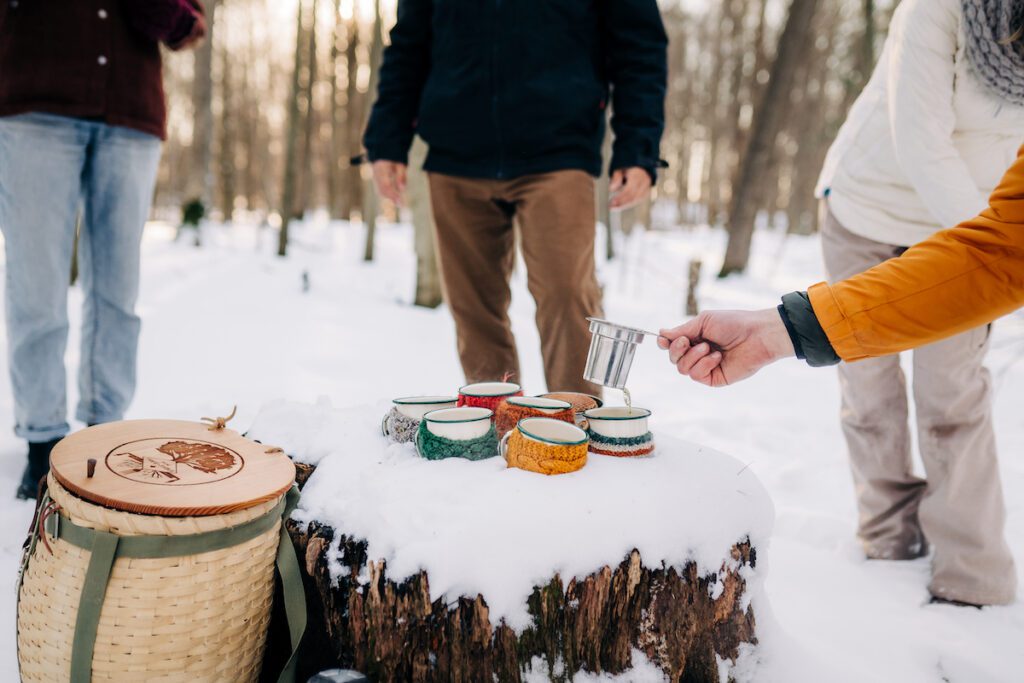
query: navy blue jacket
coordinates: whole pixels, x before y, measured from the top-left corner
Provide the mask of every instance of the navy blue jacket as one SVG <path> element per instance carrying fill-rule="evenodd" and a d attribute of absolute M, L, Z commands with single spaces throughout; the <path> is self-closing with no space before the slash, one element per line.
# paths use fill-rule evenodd
<path fill-rule="evenodd" d="M 599 176 L 606 106 L 611 99 L 614 140 L 611 170 L 639 166 L 655 174 L 664 122 L 667 41 L 656 0 L 398 0 L 398 19 L 383 57 L 378 92 L 364 139 L 369 158 L 405 162 L 415 132 L 431 146 L 425 167 L 428 171 L 467 177 L 502 179 L 563 169 L 580 169 Z"/>

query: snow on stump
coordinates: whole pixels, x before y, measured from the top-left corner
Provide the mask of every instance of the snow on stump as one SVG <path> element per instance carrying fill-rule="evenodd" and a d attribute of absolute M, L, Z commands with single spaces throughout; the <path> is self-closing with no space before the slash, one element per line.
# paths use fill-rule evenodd
<path fill-rule="evenodd" d="M 311 629 L 319 664 L 352 667 L 379 681 L 569 681 L 580 671 L 623 675 L 622 681 L 726 681 L 730 662 L 756 641 L 754 609 L 761 581 L 756 552 L 769 536 L 773 515 L 771 503 L 759 481 L 736 459 L 655 432 L 657 447 L 654 457 L 630 459 L 591 455 L 586 467 L 575 473 L 550 477 L 505 467 L 503 459 L 425 461 L 407 444 L 389 446 L 374 430 L 387 405 L 342 410 L 282 402 L 264 407 L 249 436 L 279 446 L 313 469 L 289 529 L 305 563 L 307 591 L 312 599 Z"/>

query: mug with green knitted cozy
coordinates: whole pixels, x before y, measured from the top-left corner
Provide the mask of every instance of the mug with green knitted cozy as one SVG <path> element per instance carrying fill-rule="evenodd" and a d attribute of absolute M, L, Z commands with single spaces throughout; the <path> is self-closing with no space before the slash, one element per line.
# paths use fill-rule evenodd
<path fill-rule="evenodd" d="M 457 407 L 433 411 L 425 414 L 416 433 L 415 443 L 418 453 L 424 458 L 430 460 L 438 460 L 456 457 L 472 460 L 481 460 L 498 455 L 498 437 L 492 421 L 493 413 L 490 409 L 478 407 Z"/>
<path fill-rule="evenodd" d="M 402 443 L 413 442 L 422 419 L 426 413 L 441 409 L 455 407 L 458 399 L 456 396 L 413 396 L 393 399 L 393 406 L 382 420 L 381 427 L 382 433 L 390 443 Z"/>

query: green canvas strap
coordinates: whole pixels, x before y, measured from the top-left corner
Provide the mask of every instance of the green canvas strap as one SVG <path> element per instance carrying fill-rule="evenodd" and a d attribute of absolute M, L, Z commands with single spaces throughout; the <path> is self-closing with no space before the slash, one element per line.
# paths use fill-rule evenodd
<path fill-rule="evenodd" d="M 80 600 L 72 649 L 71 666 L 71 683 L 89 683 L 97 629 L 111 571 L 117 558 L 162 558 L 195 555 L 238 545 L 257 537 L 271 529 L 280 521 L 281 529 L 276 564 L 281 579 L 284 603 L 289 629 L 291 652 L 288 662 L 278 679 L 279 683 L 292 683 L 295 677 L 296 655 L 306 624 L 305 594 L 297 559 L 285 523 L 299 500 L 298 489 L 293 486 L 282 500 L 264 515 L 243 524 L 226 529 L 185 536 L 123 536 L 76 525 L 64 514 L 48 516 L 41 532 L 91 552 Z"/>
<path fill-rule="evenodd" d="M 105 532 L 92 530 L 92 543 L 87 546 L 79 546 L 92 552 L 84 580 L 76 621 L 71 660 L 71 683 L 88 683 L 91 679 L 91 668 L 100 614 L 104 601 L 109 579 L 117 553 L 119 536 Z"/>

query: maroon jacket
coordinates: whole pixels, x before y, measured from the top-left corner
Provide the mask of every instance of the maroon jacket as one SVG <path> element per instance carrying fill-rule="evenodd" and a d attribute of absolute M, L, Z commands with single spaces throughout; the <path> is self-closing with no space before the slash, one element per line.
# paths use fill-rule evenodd
<path fill-rule="evenodd" d="M 165 138 L 166 113 L 161 70 L 160 41 L 174 49 L 202 34 L 205 26 L 198 0 L 0 0 L 0 116 L 39 112 L 104 121 L 110 125 L 124 126 Z"/>

